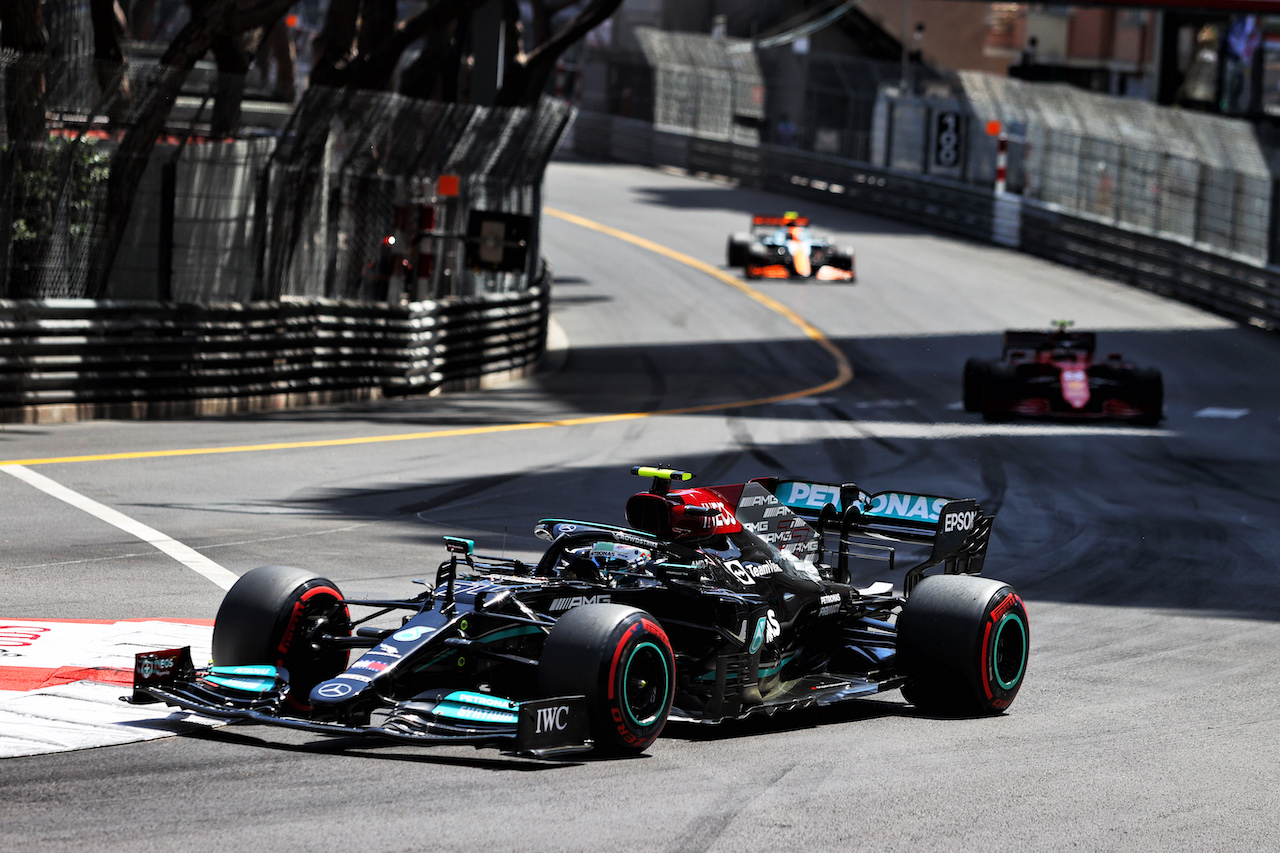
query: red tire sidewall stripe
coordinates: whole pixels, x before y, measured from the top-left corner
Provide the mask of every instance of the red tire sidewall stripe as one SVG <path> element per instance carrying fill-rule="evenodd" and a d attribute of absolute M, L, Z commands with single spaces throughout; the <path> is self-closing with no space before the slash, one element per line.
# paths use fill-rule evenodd
<path fill-rule="evenodd" d="M 1022 606 L 1021 598 L 1011 591 L 991 610 L 984 628 L 981 662 L 982 686 L 988 702 L 993 701 L 995 697 L 991 682 L 994 671 L 994 662 L 990 656 L 991 650 L 990 646 L 993 627 L 998 625 L 1008 610 L 1016 604 Z"/>
<path fill-rule="evenodd" d="M 611 704 L 616 704 L 616 687 L 617 681 L 616 677 L 618 666 L 622 653 L 626 647 L 632 635 L 642 627 L 642 622 L 636 622 L 629 627 L 618 641 L 610 668 L 607 694 Z"/>
<path fill-rule="evenodd" d="M 318 586 L 305 591 L 295 604 L 277 650 L 276 666 L 283 667 L 285 655 L 286 656 L 305 609 L 308 601 L 318 595 L 327 594 L 339 601 L 343 598 L 335 588 L 328 586 Z M 309 701 L 298 699 L 291 692 L 286 698 L 286 703 L 303 712 L 309 711 L 311 707 Z"/>

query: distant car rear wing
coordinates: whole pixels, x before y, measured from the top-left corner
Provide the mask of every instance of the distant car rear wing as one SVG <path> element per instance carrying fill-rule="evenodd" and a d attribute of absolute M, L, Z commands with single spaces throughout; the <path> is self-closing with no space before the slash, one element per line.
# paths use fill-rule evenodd
<path fill-rule="evenodd" d="M 807 227 L 810 221 L 808 217 L 803 217 L 790 213 L 783 216 L 768 216 L 758 215 L 753 217 L 752 226 L 780 227 Z"/>
<path fill-rule="evenodd" d="M 1055 331 L 1029 330 L 1008 330 L 1003 333 L 1002 350 L 1005 355 L 1011 351 L 1020 350 L 1034 351 L 1046 347 L 1063 347 L 1093 353 L 1096 348 L 1096 333 L 1087 331 L 1068 331 L 1064 329 Z"/>
<path fill-rule="evenodd" d="M 981 574 L 995 516 L 983 514 L 976 500 L 899 492 L 866 493 L 854 484 L 830 484 L 766 478 L 755 480 L 785 506 L 818 532 L 820 550 L 835 555 L 837 575 L 847 579 L 849 558 L 886 559 L 893 568 L 893 549 L 881 548 L 882 554 L 867 553 L 857 539 L 885 540 L 932 546 L 930 553 L 924 561 L 908 570 L 903 584 L 907 595 L 927 569 L 941 564 L 947 574 Z M 836 536 L 834 547 L 827 545 L 830 536 Z"/>

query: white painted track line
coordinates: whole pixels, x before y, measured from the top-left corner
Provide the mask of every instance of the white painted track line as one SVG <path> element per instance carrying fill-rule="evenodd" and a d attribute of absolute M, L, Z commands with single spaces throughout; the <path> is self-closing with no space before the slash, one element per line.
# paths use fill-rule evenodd
<path fill-rule="evenodd" d="M 239 577 L 193 549 L 150 527 L 58 483 L 24 466 L 23 465 L 0 465 L 0 470 L 72 506 L 82 510 L 153 546 L 225 590 L 229 589 Z"/>

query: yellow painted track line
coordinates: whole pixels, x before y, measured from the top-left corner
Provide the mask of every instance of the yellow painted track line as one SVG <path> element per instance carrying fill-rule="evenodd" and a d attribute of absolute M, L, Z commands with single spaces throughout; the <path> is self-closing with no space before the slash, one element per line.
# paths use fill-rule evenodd
<path fill-rule="evenodd" d="M 617 422 L 669 415 L 691 414 L 777 403 L 828 392 L 844 385 L 852 379 L 853 371 L 848 359 L 823 333 L 789 308 L 712 265 L 641 237 L 562 211 L 546 208 L 545 213 L 568 222 L 611 236 L 671 259 L 722 281 L 787 319 L 830 354 L 837 368 L 836 376 L 825 383 L 796 391 L 761 398 L 667 409 L 498 425 L 425 431 L 390 435 L 215 447 L 123 452 L 73 456 L 2 460 L 0 465 L 47 465 L 76 462 L 110 461 L 360 445 L 445 438 Z"/>

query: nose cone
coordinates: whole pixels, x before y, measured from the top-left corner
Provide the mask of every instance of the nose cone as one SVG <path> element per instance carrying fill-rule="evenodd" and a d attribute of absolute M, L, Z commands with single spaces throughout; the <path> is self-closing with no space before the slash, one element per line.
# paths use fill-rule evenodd
<path fill-rule="evenodd" d="M 311 690 L 309 697 L 313 715 L 322 718 L 334 718 L 347 715 L 340 714 L 339 710 L 362 704 L 360 701 L 366 693 L 373 697 L 368 677 L 352 673 L 344 673 L 336 677 L 320 683 Z"/>

